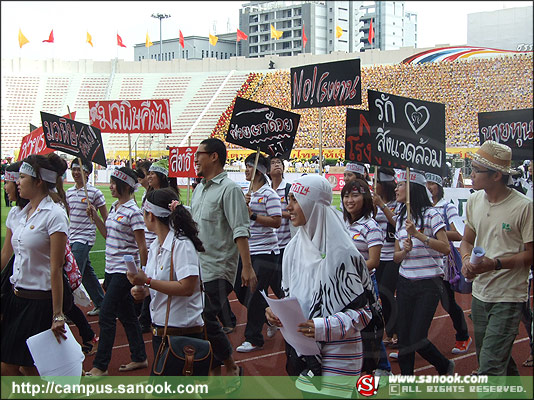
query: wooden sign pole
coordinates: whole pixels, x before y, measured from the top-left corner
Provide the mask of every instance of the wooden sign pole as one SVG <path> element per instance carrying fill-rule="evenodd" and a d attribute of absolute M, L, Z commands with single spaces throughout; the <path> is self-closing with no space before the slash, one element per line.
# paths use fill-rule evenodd
<path fill-rule="evenodd" d="M 322 146 L 323 142 L 322 133 L 322 107 L 319 107 L 319 173 L 321 177 L 323 174 L 322 162 L 323 156 Z"/>
<path fill-rule="evenodd" d="M 190 205 L 190 193 L 191 179 L 189 176 L 187 179 L 187 205 Z M 191 137 L 189 137 L 188 140 L 188 145 L 190 148 L 191 144 Z"/>
<path fill-rule="evenodd" d="M 254 166 L 250 183 L 248 192 L 251 192 L 253 183 L 254 181 L 256 170 L 259 158 L 260 152 L 260 147 L 258 147 L 255 159 Z"/>
<path fill-rule="evenodd" d="M 376 195 L 376 191 L 378 176 L 378 166 L 375 166 L 375 170 L 374 177 L 373 182 L 374 180 L 373 187 L 373 191 Z"/>
<path fill-rule="evenodd" d="M 131 160 L 132 160 L 131 143 L 131 135 L 132 134 L 128 133 L 128 141 L 129 155 L 129 159 L 127 164 L 129 168 L 133 169 L 133 166 Z"/>
<path fill-rule="evenodd" d="M 406 169 L 406 202 L 405 200 L 407 215 L 407 219 L 411 219 L 410 199 L 410 169 L 408 166 Z"/>

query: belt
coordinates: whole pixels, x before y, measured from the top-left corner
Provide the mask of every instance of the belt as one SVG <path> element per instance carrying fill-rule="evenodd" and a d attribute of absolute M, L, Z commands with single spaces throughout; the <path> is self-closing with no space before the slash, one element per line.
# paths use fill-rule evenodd
<path fill-rule="evenodd" d="M 36 300 L 52 299 L 52 291 L 28 290 L 20 288 L 14 288 L 13 286 L 13 291 L 16 296 L 22 298 Z"/>
<path fill-rule="evenodd" d="M 193 326 L 195 327 L 179 328 L 167 327 L 167 335 L 174 336 L 184 336 L 192 334 L 202 333 L 204 330 L 204 326 Z M 154 336 L 164 336 L 164 332 L 165 328 L 163 327 L 156 327 L 152 326 L 152 332 Z"/>

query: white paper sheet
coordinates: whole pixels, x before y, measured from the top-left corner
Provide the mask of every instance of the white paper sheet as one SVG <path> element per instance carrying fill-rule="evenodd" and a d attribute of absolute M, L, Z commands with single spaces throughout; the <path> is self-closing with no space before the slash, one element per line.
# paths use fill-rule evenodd
<path fill-rule="evenodd" d="M 67 339 L 58 343 L 51 329 L 49 329 L 31 337 L 26 340 L 30 352 L 37 368 L 41 376 L 54 374 L 52 376 L 69 376 L 78 368 L 73 368 L 74 363 L 81 366 L 85 358 L 80 345 L 74 337 L 68 325 L 65 324 Z"/>
<path fill-rule="evenodd" d="M 315 339 L 304 336 L 301 332 L 297 331 L 299 324 L 307 321 L 308 320 L 304 315 L 297 299 L 292 297 L 280 299 L 272 299 L 266 296 L 264 292 L 261 292 L 268 304 L 274 314 L 276 315 L 283 325 L 280 330 L 284 338 L 296 351 L 300 355 L 315 355 L 320 353 L 318 345 Z"/>

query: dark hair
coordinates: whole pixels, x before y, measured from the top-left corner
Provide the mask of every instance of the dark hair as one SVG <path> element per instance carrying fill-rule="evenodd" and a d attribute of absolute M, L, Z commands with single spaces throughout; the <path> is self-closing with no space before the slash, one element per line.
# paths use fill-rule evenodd
<path fill-rule="evenodd" d="M 378 178 L 376 183 L 381 185 L 382 192 L 382 196 L 383 200 L 387 203 L 396 199 L 395 191 L 396 185 L 395 181 L 380 181 Z M 381 173 L 389 175 L 395 177 L 395 172 L 392 168 L 380 167 L 378 170 L 379 175 Z"/>
<path fill-rule="evenodd" d="M 175 237 L 182 235 L 190 239 L 198 252 L 204 252 L 205 250 L 201 241 L 198 237 L 198 230 L 196 222 L 193 219 L 190 212 L 180 203 L 168 217 L 155 217 L 164 224 L 169 226 L 175 230 Z M 147 193 L 146 200 L 153 204 L 163 208 L 168 208 L 170 203 L 174 200 L 179 201 L 179 195 L 171 188 L 155 189 Z"/>
<path fill-rule="evenodd" d="M 29 200 L 27 199 L 23 199 L 20 195 L 17 188 L 16 188 L 15 193 L 16 198 L 15 203 L 20 209 L 24 208 L 29 202 Z M 5 166 L 5 171 L 15 172 L 19 172 L 20 165 L 22 164 L 22 161 L 18 161 L 16 162 L 11 164 L 6 167 Z"/>
<path fill-rule="evenodd" d="M 416 183 L 410 181 L 410 199 L 411 219 L 417 227 L 420 220 L 421 226 L 424 222 L 424 214 L 427 208 L 432 207 L 432 204 L 428 196 L 426 187 Z M 402 225 L 406 216 L 406 204 L 402 204 L 399 214 L 400 225 Z"/>
<path fill-rule="evenodd" d="M 31 178 L 40 180 L 45 184 L 48 190 L 48 194 L 55 203 L 62 203 L 68 215 L 69 214 L 69 210 L 63 185 L 63 175 L 68 168 L 66 161 L 54 153 L 50 153 L 45 156 L 41 155 L 31 155 L 25 158 L 23 161 L 31 165 L 39 178 Z M 41 179 L 40 171 L 42 167 L 57 173 L 56 183 L 47 182 Z"/>
<path fill-rule="evenodd" d="M 179 195 L 179 190 L 177 185 L 177 181 L 175 177 L 168 177 L 163 174 L 160 172 L 154 171 L 150 171 L 154 173 L 155 173 L 158 178 L 160 186 L 159 189 L 161 189 L 169 187 L 172 189 Z M 147 192 L 147 193 L 151 191 L 156 190 L 155 188 L 149 185 Z"/>
<path fill-rule="evenodd" d="M 82 163 L 84 168 L 85 167 L 88 171 L 85 173 L 90 174 L 93 172 L 93 168 L 92 163 L 86 162 L 88 161 L 83 160 Z M 71 169 L 73 168 L 73 164 L 79 167 L 79 164 L 78 159 L 75 159 L 71 161 L 70 167 Z"/>
<path fill-rule="evenodd" d="M 372 216 L 374 217 L 376 213 L 376 209 L 373 203 L 372 197 L 368 183 L 362 179 L 358 178 L 356 180 L 348 182 L 349 183 L 345 184 L 341 192 L 341 199 L 343 202 L 343 197 L 351 192 L 355 189 L 359 192 L 361 187 L 366 192 L 362 194 L 363 196 L 363 205 L 360 214 L 354 217 L 343 207 L 343 213 L 344 219 L 352 224 L 355 221 L 359 219 L 363 216 L 368 217 Z"/>
<path fill-rule="evenodd" d="M 144 177 L 145 179 L 145 173 L 142 169 L 142 168 L 148 172 L 150 167 L 152 164 L 153 163 L 147 160 L 146 160 L 136 164 L 136 172 L 139 178 L 143 179 Z"/>
<path fill-rule="evenodd" d="M 117 192 L 122 196 L 126 189 L 127 190 L 128 190 L 130 194 L 134 193 L 135 189 L 125 182 L 113 176 L 109 177 L 115 184 L 117 188 Z M 122 167 L 118 169 L 118 170 L 124 173 L 129 176 L 137 183 L 137 175 L 135 171 L 128 167 Z"/>
<path fill-rule="evenodd" d="M 205 151 L 211 153 L 217 153 L 218 155 L 219 162 L 222 167 L 225 165 L 227 156 L 227 150 L 224 142 L 219 139 L 215 138 L 207 138 L 199 143 L 205 146 Z"/>
<path fill-rule="evenodd" d="M 442 186 L 436 183 L 438 189 L 437 190 L 437 197 L 438 199 L 442 199 L 444 196 L 444 190 Z"/>
<path fill-rule="evenodd" d="M 258 159 L 258 165 L 261 165 L 265 167 L 266 171 L 270 171 L 270 161 L 268 161 L 267 157 L 263 156 L 260 152 Z M 245 165 L 249 162 L 254 163 L 256 155 L 256 153 L 251 153 L 253 154 L 248 155 L 245 160 Z M 255 176 L 259 175 L 263 183 L 265 183 L 266 179 L 264 174 L 257 174 L 257 172 Z M 259 170 L 256 171 L 259 172 Z"/>

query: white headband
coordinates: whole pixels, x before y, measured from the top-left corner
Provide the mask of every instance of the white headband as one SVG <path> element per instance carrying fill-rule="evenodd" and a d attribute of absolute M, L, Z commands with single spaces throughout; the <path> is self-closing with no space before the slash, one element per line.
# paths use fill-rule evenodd
<path fill-rule="evenodd" d="M 265 166 L 261 164 L 258 163 L 256 169 L 260 172 L 264 174 L 266 174 L 267 170 Z M 254 167 L 254 163 L 249 161 L 245 164 L 248 166 Z"/>
<path fill-rule="evenodd" d="M 426 180 L 424 176 L 420 173 L 412 171 L 410 171 L 410 182 L 412 182 L 423 186 L 426 187 Z M 397 181 L 400 182 L 404 182 L 407 180 L 406 177 L 406 173 L 407 172 L 403 171 L 397 174 Z"/>
<path fill-rule="evenodd" d="M 149 169 L 149 171 L 158 172 L 168 177 L 168 170 L 160 166 L 152 164 Z"/>
<path fill-rule="evenodd" d="M 111 176 L 115 177 L 120 180 L 126 183 L 133 188 L 135 188 L 136 183 L 133 178 L 118 169 L 113 169 L 111 173 Z"/>
<path fill-rule="evenodd" d="M 71 165 L 71 169 L 74 168 L 80 168 L 80 166 L 77 162 L 73 162 Z M 82 167 L 85 172 L 89 173 L 89 169 L 84 163 Z"/>
<path fill-rule="evenodd" d="M 16 182 L 19 178 L 19 172 L 9 171 L 5 171 L 5 173 L 4 180 L 7 182 Z"/>
<path fill-rule="evenodd" d="M 162 207 L 156 205 L 152 203 L 147 200 L 146 199 L 143 208 L 144 210 L 153 214 L 158 217 L 166 217 L 170 215 L 171 211 Z"/>
<path fill-rule="evenodd" d="M 363 175 L 365 175 L 365 167 L 362 165 L 354 163 L 348 163 L 346 166 L 345 171 L 347 171 L 360 174 Z"/>
<path fill-rule="evenodd" d="M 391 175 L 386 174 L 382 172 L 379 172 L 378 175 L 378 180 L 379 182 L 383 182 L 394 181 L 395 179 L 395 177 Z"/>
<path fill-rule="evenodd" d="M 40 168 L 40 175 L 42 180 L 51 183 L 56 184 L 58 174 L 54 171 L 44 168 Z M 37 178 L 36 170 L 27 162 L 23 162 L 19 169 L 19 173 L 23 173 L 32 177 Z"/>
<path fill-rule="evenodd" d="M 442 187 L 443 187 L 443 179 L 438 175 L 430 173 L 425 173 L 425 177 L 428 183 L 429 182 L 433 182 L 437 184 Z"/>

